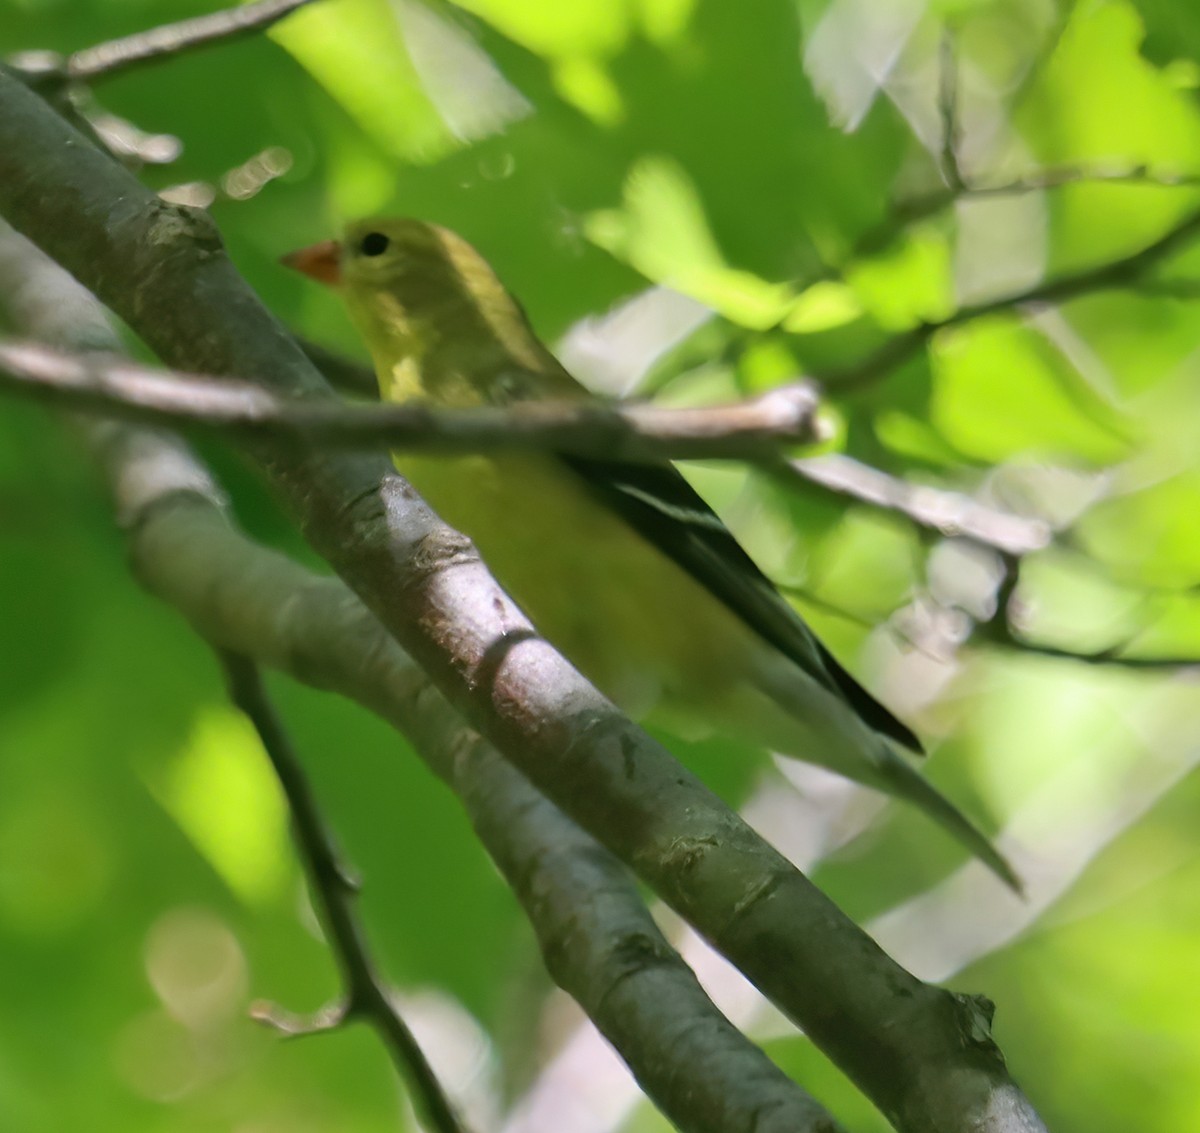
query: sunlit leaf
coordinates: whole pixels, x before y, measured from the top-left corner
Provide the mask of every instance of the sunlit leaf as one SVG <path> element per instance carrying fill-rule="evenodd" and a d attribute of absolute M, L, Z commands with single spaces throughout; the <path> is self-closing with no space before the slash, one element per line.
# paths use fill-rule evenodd
<path fill-rule="evenodd" d="M 273 28 L 271 34 L 298 59 L 367 132 L 397 158 L 421 162 L 433 161 L 460 143 L 492 133 L 528 111 L 528 106 L 467 35 L 419 0 L 332 0 L 311 6 Z"/>
<path fill-rule="evenodd" d="M 956 448 L 977 458 L 1000 461 L 1019 453 L 1054 454 L 1100 464 L 1117 460 L 1128 452 L 1131 438 L 1117 415 L 1104 399 L 1091 390 L 1061 354 L 1019 323 L 994 320 L 943 336 L 934 355 L 933 423 Z"/>
<path fill-rule="evenodd" d="M 783 329 L 796 334 L 807 334 L 842 326 L 860 317 L 863 310 L 858 298 L 850 287 L 845 284 L 833 282 L 820 282 L 806 289 L 793 303 L 783 322 Z"/>
<path fill-rule="evenodd" d="M 1078 4 L 1056 48 L 1023 100 L 1014 124 L 1043 164 L 1087 167 L 1161 170 L 1168 173 L 1200 167 L 1200 115 L 1194 102 L 1137 53 L 1144 29 L 1134 6 L 1121 0 Z M 1054 196 L 1053 246 L 1058 260 L 1070 263 L 1093 262 L 1107 255 L 1130 251 L 1148 241 L 1195 203 L 1191 193 L 1137 185 L 1076 184 L 1064 187 Z"/>
<path fill-rule="evenodd" d="M 458 6 L 475 13 L 492 23 L 507 35 L 540 54 L 562 58 L 610 55 L 623 46 L 631 35 L 641 34 L 657 42 L 670 42 L 685 26 L 697 0 L 579 0 L 571 4 L 551 5 L 532 4 L 524 0 L 456 0 Z"/>
<path fill-rule="evenodd" d="M 1200 544 L 1192 521 L 1200 512 L 1200 473 L 1192 472 L 1171 476 L 1140 491 L 1114 498 L 1093 508 L 1082 522 L 1082 532 L 1090 549 L 1103 560 L 1153 585 L 1188 587 L 1200 583 Z"/>
<path fill-rule="evenodd" d="M 227 884 L 248 903 L 258 904 L 278 896 L 290 873 L 285 803 L 256 733 L 246 719 L 228 710 L 207 712 L 197 722 L 188 743 L 169 767 L 160 782 L 151 782 L 151 790 Z"/>
<path fill-rule="evenodd" d="M 596 212 L 588 218 L 586 232 L 594 242 L 631 263 L 649 279 L 687 294 L 730 318 L 751 327 L 765 327 L 779 321 L 789 307 L 788 289 L 727 265 L 711 233 L 699 195 L 683 167 L 666 157 L 642 158 L 630 172 L 625 185 L 625 209 Z"/>
<path fill-rule="evenodd" d="M 906 329 L 918 323 L 935 321 L 948 315 L 954 307 L 950 250 L 943 235 L 932 229 L 915 230 L 906 241 L 895 244 L 889 252 L 855 263 L 847 274 L 847 280 L 859 302 L 883 327 L 890 329 Z"/>

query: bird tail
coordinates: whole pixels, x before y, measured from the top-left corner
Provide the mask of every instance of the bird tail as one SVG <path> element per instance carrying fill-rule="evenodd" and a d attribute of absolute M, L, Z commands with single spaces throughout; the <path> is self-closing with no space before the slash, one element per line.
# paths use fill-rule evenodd
<path fill-rule="evenodd" d="M 976 857 L 986 865 L 1018 895 L 1023 895 L 1023 884 L 1011 866 L 986 837 L 970 820 L 898 754 L 887 746 L 886 755 L 873 768 L 881 789 L 914 804 L 939 823 Z"/>

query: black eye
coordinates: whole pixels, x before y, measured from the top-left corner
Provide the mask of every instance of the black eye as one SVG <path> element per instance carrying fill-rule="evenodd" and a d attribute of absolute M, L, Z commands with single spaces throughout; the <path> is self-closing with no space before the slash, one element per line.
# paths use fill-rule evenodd
<path fill-rule="evenodd" d="M 378 256 L 385 252 L 389 246 L 391 240 L 381 232 L 370 232 L 362 238 L 359 247 L 361 254 L 368 256 Z"/>

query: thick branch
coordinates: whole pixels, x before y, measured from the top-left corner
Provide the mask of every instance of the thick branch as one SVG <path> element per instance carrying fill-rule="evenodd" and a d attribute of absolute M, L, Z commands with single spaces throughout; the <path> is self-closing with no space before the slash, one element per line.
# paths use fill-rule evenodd
<path fill-rule="evenodd" d="M 116 422 L 90 422 L 84 432 L 110 486 L 135 571 L 143 585 L 179 610 L 208 642 L 258 659 L 314 687 L 343 694 L 389 721 L 412 741 L 420 757 L 460 796 L 484 845 L 513 888 L 535 929 L 550 973 L 592 1018 L 670 1121 L 686 1133 L 837 1133 L 840 1127 L 826 1111 L 785 1076 L 715 1008 L 680 957 L 663 938 L 626 870 L 475 734 L 339 580 L 315 576 L 282 556 L 252 543 L 232 527 L 220 494 L 191 454 L 170 436 Z M 118 345 L 90 296 L 20 237 L 0 226 L 0 285 L 23 329 L 64 345 L 110 351 Z"/>
<path fill-rule="evenodd" d="M 988 1037 L 954 995 L 921 983 L 897 965 L 786 861 L 663 750 L 626 720 L 533 632 L 520 612 L 489 577 L 465 539 L 443 526 L 403 481 L 384 472 L 379 461 L 322 453 L 303 459 L 274 456 L 266 469 L 307 536 L 458 707 L 541 789 L 638 872 L 807 1031 L 905 1133 L 1009 1133 L 1043 1128 Z M 227 263 L 209 219 L 164 205 L 85 142 L 19 82 L 0 72 L 0 211 L 98 293 L 173 367 L 222 374 L 250 374 L 278 393 L 312 395 L 324 387 L 305 357 Z"/>
<path fill-rule="evenodd" d="M 0 341 L 0 388 L 79 409 L 99 410 L 151 423 L 202 427 L 245 438 L 352 447 L 386 443 L 393 448 L 446 454 L 538 448 L 597 458 L 650 461 L 673 457 L 758 459 L 777 454 L 781 445 L 815 440 L 816 389 L 806 382 L 781 388 L 748 401 L 719 407 L 669 409 L 647 404 L 607 405 L 584 401 L 521 403 L 507 407 L 449 410 L 417 404 L 354 406 L 323 401 L 289 401 L 252 384 L 215 377 L 158 370 L 115 359 L 65 354 L 35 343 Z"/>

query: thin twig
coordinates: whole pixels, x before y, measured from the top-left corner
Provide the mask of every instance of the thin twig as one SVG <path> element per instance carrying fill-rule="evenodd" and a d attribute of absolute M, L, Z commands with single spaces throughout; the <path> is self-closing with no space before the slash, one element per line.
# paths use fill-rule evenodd
<path fill-rule="evenodd" d="M 1014 179 L 994 184 L 972 183 L 966 186 L 963 195 L 969 198 L 976 197 L 1013 196 L 1079 184 L 1121 184 L 1160 188 L 1196 187 L 1200 184 L 1200 173 L 1166 169 L 1154 169 L 1144 164 L 1131 165 L 1097 166 L 1072 166 L 1052 167 L 1030 172 Z"/>
<path fill-rule="evenodd" d="M 465 1129 L 408 1026 L 397 1012 L 392 991 L 384 985 L 374 968 L 361 924 L 352 904 L 358 887 L 343 867 L 309 783 L 285 729 L 263 685 L 257 665 L 242 655 L 218 648 L 233 703 L 245 714 L 257 731 L 289 804 L 296 841 L 330 936 L 333 951 L 341 970 L 346 997 L 342 1010 L 326 1011 L 309 1023 L 299 1023 L 272 1009 L 259 1011 L 261 1021 L 282 1023 L 281 1029 L 291 1035 L 326 1030 L 358 1017 L 370 1023 L 379 1033 L 425 1118 L 441 1133 L 465 1133 Z"/>
<path fill-rule="evenodd" d="M 910 483 L 844 455 L 832 454 L 810 458 L 778 460 L 773 457 L 763 462 L 765 468 L 785 483 L 799 482 L 879 508 L 899 513 L 916 523 L 945 535 L 961 537 L 1000 551 L 1027 554 L 1049 544 L 1052 533 L 1046 521 L 1022 516 L 986 505 L 963 493 Z M 300 341 L 307 355 L 335 387 L 353 394 L 376 396 L 379 390 L 371 369 L 315 344 Z"/>
<path fill-rule="evenodd" d="M 1200 173 L 1179 170 L 1153 169 L 1143 164 L 1104 166 L 1063 166 L 1031 171 L 1014 178 L 992 183 L 974 180 L 959 188 L 943 187 L 894 203 L 885 217 L 855 240 L 847 258 L 848 262 L 877 253 L 891 245 L 909 226 L 934 216 L 961 201 L 1020 196 L 1073 185 L 1090 184 L 1121 184 L 1160 188 L 1184 188 L 1200 186 Z M 806 282 L 802 286 L 840 275 L 838 269 L 832 268 Z"/>
<path fill-rule="evenodd" d="M 783 480 L 799 479 L 874 506 L 899 512 L 920 525 L 1005 550 L 1026 553 L 1046 546 L 1051 535 L 1047 524 L 987 507 L 962 494 L 908 483 L 845 456 L 833 455 L 805 460 L 778 460 L 779 445 L 815 439 L 815 391 L 805 384 L 786 386 L 746 402 L 720 407 L 673 410 L 654 406 L 551 402 L 471 410 L 439 410 L 426 406 L 312 404 L 282 401 L 257 386 L 221 379 L 178 374 L 111 360 L 61 354 L 36 344 L 0 342 L 0 388 L 158 423 L 195 425 L 235 435 L 354 446 L 386 442 L 395 448 L 450 453 L 536 448 L 614 459 L 653 461 L 668 458 L 730 458 L 760 461 Z"/>
<path fill-rule="evenodd" d="M 798 478 L 827 490 L 879 508 L 900 513 L 919 525 L 936 531 L 948 537 L 961 537 L 997 550 L 1017 554 L 1027 554 L 1048 546 L 1052 535 L 1051 526 L 1043 520 L 1021 516 L 987 506 L 963 493 L 907 482 L 842 454 L 830 454 L 811 458 L 781 461 L 770 467 L 775 475 L 786 481 Z"/>
<path fill-rule="evenodd" d="M 812 383 L 798 383 L 773 390 L 750 400 L 721 407 L 672 409 L 646 404 L 614 405 L 584 400 L 518 403 L 510 406 L 452 410 L 414 404 L 349 405 L 281 398 L 253 384 L 207 376 L 159 370 L 117 360 L 61 353 L 32 342 L 0 342 L 0 388 L 82 409 L 99 410 L 157 424 L 191 425 L 241 437 L 353 447 L 385 443 L 394 448 L 449 453 L 520 449 L 551 449 L 583 456 L 636 461 L 699 458 L 755 459 L 778 453 L 781 445 L 815 441 L 817 395 Z"/>
<path fill-rule="evenodd" d="M 938 106 L 941 125 L 941 147 L 940 162 L 942 175 L 949 189 L 954 192 L 961 192 L 967 187 L 959 163 L 960 128 L 958 98 L 959 65 L 953 32 L 946 28 L 941 39 L 938 99 Z"/>
<path fill-rule="evenodd" d="M 1019 601 L 1021 560 L 1017 555 L 1003 554 L 1003 574 L 997 589 L 995 610 L 990 618 L 976 624 L 971 636 L 972 640 L 1020 652 L 1099 666 L 1110 666 L 1144 670 L 1175 670 L 1200 666 L 1200 656 L 1147 656 L 1131 655 L 1125 652 L 1141 631 L 1129 636 L 1125 640 L 1099 650 L 1076 650 L 1032 641 L 1016 628 L 1013 620 L 1020 612 L 1014 610 Z"/>
<path fill-rule="evenodd" d="M 91 81 L 108 77 L 137 65 L 168 58 L 218 42 L 227 41 L 262 30 L 307 4 L 313 0 L 260 0 L 252 3 L 161 26 L 79 50 L 69 56 L 65 65 L 66 77 L 78 81 Z"/>
<path fill-rule="evenodd" d="M 1094 651 L 1078 651 L 1031 641 L 1007 627 L 1003 631 L 990 627 L 981 627 L 975 635 L 976 639 L 1024 653 L 1077 662 L 1097 666 L 1108 666 L 1151 671 L 1175 670 L 1200 667 L 1200 656 L 1137 656 L 1124 653 L 1125 644 Z"/>
<path fill-rule="evenodd" d="M 1146 273 L 1195 237 L 1200 230 L 1200 213 L 1200 209 L 1191 212 L 1178 224 L 1149 245 L 1132 254 L 1104 264 L 1044 281 L 1028 289 L 962 307 L 943 319 L 925 322 L 885 342 L 861 361 L 845 368 L 816 375 L 822 383 L 839 392 L 857 391 L 878 380 L 913 356 L 938 332 L 984 317 L 1019 310 L 1024 307 L 1060 303 L 1094 292 L 1139 286 Z"/>

